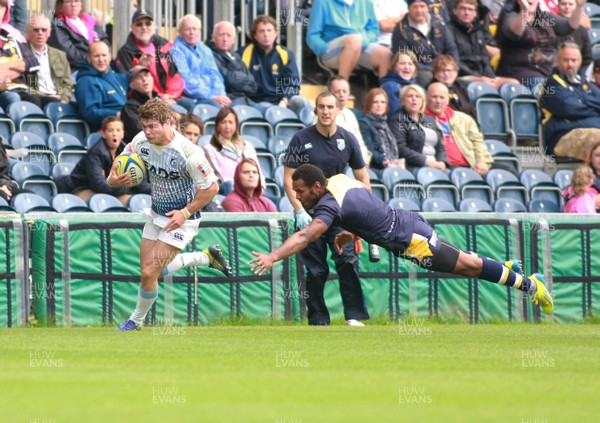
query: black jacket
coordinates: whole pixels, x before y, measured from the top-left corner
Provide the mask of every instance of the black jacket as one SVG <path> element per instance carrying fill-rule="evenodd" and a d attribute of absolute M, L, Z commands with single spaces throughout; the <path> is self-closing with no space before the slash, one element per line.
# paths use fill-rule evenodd
<path fill-rule="evenodd" d="M 367 115 L 361 113 L 361 115 L 357 117 L 359 124 L 362 137 L 368 149 L 372 154 L 370 165 L 370 167 L 378 169 L 384 169 L 385 167 L 384 163 L 386 159 L 384 149 L 377 130 Z"/>
<path fill-rule="evenodd" d="M 63 19 L 55 15 L 51 21 L 52 27 L 50 36 L 48 40 L 49 45 L 66 53 L 72 72 L 76 71 L 80 69 L 80 62 L 87 57 L 90 44 L 86 39 L 72 30 Z M 98 39 L 104 41 L 110 46 L 110 41 L 106 34 L 100 26 L 96 24 L 93 29 L 98 34 Z"/>
<path fill-rule="evenodd" d="M 123 141 L 128 144 L 142 129 L 139 119 L 139 107 L 151 99 L 145 94 L 139 91 L 132 90 L 128 99 L 121 110 L 121 119 L 124 125 L 124 137 Z M 155 92 L 154 97 L 158 96 Z"/>
<path fill-rule="evenodd" d="M 436 160 L 447 163 L 447 158 L 442 131 L 437 124 L 434 118 L 421 114 L 420 123 L 417 124 L 410 115 L 402 110 L 390 118 L 388 124 L 398 144 L 398 148 L 399 158 L 405 158 L 406 167 L 423 167 L 426 163 L 426 156 L 422 154 L 424 143 L 425 145 L 425 132 L 422 127 L 426 127 L 435 131 L 439 140 L 435 148 L 436 153 L 435 156 Z"/>
<path fill-rule="evenodd" d="M 472 75 L 493 78 L 496 76 L 490 63 L 490 58 L 485 45 L 494 45 L 495 41 L 487 28 L 485 21 L 476 19 L 470 29 L 460 22 L 453 12 L 448 27 L 455 39 L 459 54 L 459 76 Z"/>
<path fill-rule="evenodd" d="M 588 66 L 592 63 L 593 59 L 592 54 L 592 47 L 590 39 L 588 30 L 581 25 L 576 29 L 569 35 L 557 36 L 557 47 L 566 41 L 570 41 L 576 43 L 580 48 L 582 56 L 582 61 L 580 69 L 586 70 Z"/>
<path fill-rule="evenodd" d="M 230 52 L 231 56 L 219 50 L 218 51 L 213 41 L 205 43 L 213 53 L 216 63 L 223 78 L 227 95 L 230 99 L 235 99 L 241 97 L 254 97 L 258 89 L 258 86 L 253 76 L 248 68 L 243 62 L 239 54 L 235 52 Z"/>

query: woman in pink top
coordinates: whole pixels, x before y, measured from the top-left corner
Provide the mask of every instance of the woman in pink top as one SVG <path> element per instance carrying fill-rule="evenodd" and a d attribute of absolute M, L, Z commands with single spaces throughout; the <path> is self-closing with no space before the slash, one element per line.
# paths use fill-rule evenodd
<path fill-rule="evenodd" d="M 215 129 L 209 145 L 205 147 L 206 155 L 221 182 L 233 181 L 236 167 L 243 158 L 251 158 L 258 162 L 257 155 L 255 150 L 252 144 L 242 139 L 239 132 L 239 120 L 235 111 L 229 107 L 222 107 L 217 115 L 215 122 Z"/>
<path fill-rule="evenodd" d="M 595 213 L 596 211 L 594 200 L 594 196 L 599 193 L 592 186 L 594 182 L 594 175 L 591 168 L 588 166 L 579 166 L 574 172 L 571 181 L 571 186 L 565 190 L 564 194 L 566 202 L 564 208 L 564 212 L 569 213 Z"/>
<path fill-rule="evenodd" d="M 276 212 L 277 210 L 274 204 L 267 198 L 262 195 L 263 191 L 261 184 L 261 173 L 258 164 L 254 159 L 248 158 L 243 158 L 236 168 L 234 179 L 234 191 L 228 194 L 222 203 L 222 207 L 228 212 Z"/>
<path fill-rule="evenodd" d="M 105 42 L 110 46 L 110 40 L 102 28 L 97 23 L 96 19 L 84 11 L 83 0 L 56 0 L 51 32 L 48 44 L 66 53 L 72 72 L 78 71 L 82 60 L 87 57 L 89 46 L 95 41 L 101 40 Z"/>

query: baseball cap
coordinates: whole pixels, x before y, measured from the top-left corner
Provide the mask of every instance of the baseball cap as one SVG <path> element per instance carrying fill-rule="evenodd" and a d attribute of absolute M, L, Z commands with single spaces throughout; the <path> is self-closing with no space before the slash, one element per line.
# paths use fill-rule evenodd
<path fill-rule="evenodd" d="M 147 71 L 150 72 L 150 69 L 147 67 L 139 65 L 137 65 L 135 66 L 129 70 L 129 79 L 131 80 L 135 78 L 139 73 L 143 71 Z"/>
<path fill-rule="evenodd" d="M 153 21 L 153 15 L 148 11 L 144 9 L 139 9 L 133 14 L 131 23 L 133 24 L 136 21 L 143 18 L 147 18 Z"/>

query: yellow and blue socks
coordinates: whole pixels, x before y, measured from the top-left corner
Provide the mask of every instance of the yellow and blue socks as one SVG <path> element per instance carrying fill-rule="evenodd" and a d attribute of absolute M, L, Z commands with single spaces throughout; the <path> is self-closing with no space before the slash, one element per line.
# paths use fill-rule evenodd
<path fill-rule="evenodd" d="M 512 267 L 513 263 L 509 262 L 504 264 L 488 258 L 484 256 L 478 255 L 482 260 L 483 264 L 481 273 L 478 278 L 501 285 L 504 285 L 512 287 L 522 291 L 530 291 L 531 285 L 535 286 L 535 284 L 526 277 L 508 267 Z M 518 266 L 517 270 L 521 270 Z"/>

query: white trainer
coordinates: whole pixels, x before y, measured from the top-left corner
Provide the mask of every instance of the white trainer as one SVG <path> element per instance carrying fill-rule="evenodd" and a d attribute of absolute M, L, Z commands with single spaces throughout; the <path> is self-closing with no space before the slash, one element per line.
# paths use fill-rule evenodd
<path fill-rule="evenodd" d="M 345 321 L 348 326 L 359 327 L 364 327 L 365 325 L 361 322 L 355 319 L 350 319 Z"/>

